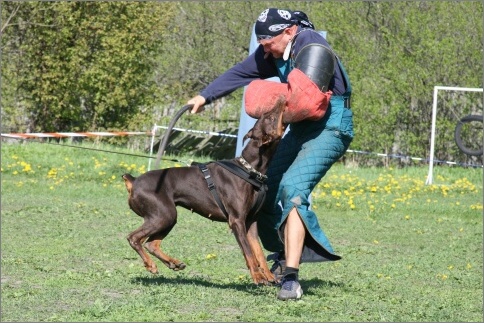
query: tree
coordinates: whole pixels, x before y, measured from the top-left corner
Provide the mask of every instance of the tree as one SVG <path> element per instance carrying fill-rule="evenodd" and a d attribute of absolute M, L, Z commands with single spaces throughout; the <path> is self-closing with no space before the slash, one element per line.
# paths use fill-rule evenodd
<path fill-rule="evenodd" d="M 482 64 L 483 32 L 482 28 L 483 2 L 468 2 L 442 1 L 434 2 L 396 1 L 386 2 L 329 3 L 312 6 L 311 18 L 316 13 L 314 21 L 321 20 L 329 32 L 329 40 L 345 64 L 351 78 L 353 87 L 352 107 L 355 114 L 356 136 L 350 148 L 358 150 L 413 156 L 425 156 L 429 153 L 433 86 L 440 85 L 470 87 L 482 87 L 483 68 Z M 456 125 L 442 122 L 441 141 L 439 158 L 445 159 L 456 153 L 451 130 Z M 482 111 L 482 98 L 471 103 Z M 442 114 L 453 112 L 448 110 Z"/>
<path fill-rule="evenodd" d="M 2 46 L 2 76 L 9 86 L 2 88 L 2 94 L 6 94 L 7 100 L 2 99 L 2 106 L 11 112 L 20 105 L 27 115 L 28 123 L 18 131 L 76 131 L 100 129 L 121 129 L 142 105 L 153 105 L 155 86 L 153 75 L 154 57 L 163 43 L 166 28 L 174 14 L 173 5 L 166 3 L 112 2 L 27 2 L 23 3 L 6 3 L 2 8 L 2 18 L 17 11 L 3 29 Z"/>

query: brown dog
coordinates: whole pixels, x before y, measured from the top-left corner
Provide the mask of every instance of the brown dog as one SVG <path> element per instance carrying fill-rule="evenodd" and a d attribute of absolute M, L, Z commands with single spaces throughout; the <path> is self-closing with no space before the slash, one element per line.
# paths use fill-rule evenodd
<path fill-rule="evenodd" d="M 177 220 L 177 206 L 183 207 L 211 220 L 223 222 L 228 222 L 242 251 L 254 283 L 270 284 L 277 281 L 268 268 L 259 240 L 255 213 L 260 205 L 258 195 L 266 192 L 254 185 L 256 177 L 262 183 L 270 160 L 284 132 L 285 127 L 281 121 L 286 101 L 280 98 L 273 110 L 262 116 L 244 138 L 250 140 L 242 152 L 242 158 L 187 167 L 170 168 L 150 171 L 136 178 L 128 174 L 122 175 L 129 194 L 128 202 L 130 207 L 135 213 L 144 218 L 144 223 L 127 237 L 131 246 L 141 257 L 147 270 L 154 274 L 158 272 L 157 266 L 143 248 L 143 244 L 150 254 L 161 260 L 169 268 L 175 270 L 185 269 L 184 263 L 165 254 L 160 248 L 161 242 L 175 225 Z M 246 179 L 238 175 L 241 168 L 248 175 Z M 225 167 L 228 163 L 232 167 Z"/>

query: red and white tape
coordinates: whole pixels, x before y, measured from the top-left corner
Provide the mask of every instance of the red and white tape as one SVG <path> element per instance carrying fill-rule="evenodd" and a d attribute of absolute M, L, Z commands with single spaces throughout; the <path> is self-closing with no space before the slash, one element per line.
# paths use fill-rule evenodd
<path fill-rule="evenodd" d="M 140 135 L 147 135 L 152 136 L 151 130 L 146 132 L 66 132 L 44 133 L 10 133 L 8 134 L 2 133 L 0 137 L 4 137 L 20 139 L 43 138 L 56 138 L 79 137 L 86 137 L 109 136 L 117 136 Z"/>

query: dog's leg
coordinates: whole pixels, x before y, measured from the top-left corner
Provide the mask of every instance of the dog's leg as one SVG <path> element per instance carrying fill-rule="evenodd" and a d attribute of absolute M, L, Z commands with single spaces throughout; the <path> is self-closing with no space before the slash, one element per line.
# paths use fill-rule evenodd
<path fill-rule="evenodd" d="M 258 267 L 259 269 L 270 283 L 276 283 L 277 281 L 275 277 L 268 267 L 262 248 L 260 244 L 257 228 L 257 222 L 253 222 L 249 224 L 249 228 L 247 234 L 247 238 L 253 252 L 258 263 Z"/>
<path fill-rule="evenodd" d="M 158 271 L 157 266 L 143 248 L 143 244 L 148 238 L 151 233 L 148 226 L 146 220 L 142 226 L 137 229 L 128 235 L 127 239 L 131 247 L 139 254 L 143 261 L 145 268 L 150 272 L 157 275 Z"/>
<path fill-rule="evenodd" d="M 252 251 L 251 246 L 247 239 L 247 231 L 245 223 L 240 223 L 240 221 L 230 221 L 229 224 L 242 251 L 252 278 L 255 284 L 259 284 L 261 283 L 266 285 L 270 284 L 265 275 L 259 270 L 257 260 L 254 256 Z"/>
<path fill-rule="evenodd" d="M 169 268 L 176 271 L 185 269 L 186 265 L 181 261 L 171 257 L 164 253 L 161 249 L 161 242 L 171 230 L 173 226 L 169 228 L 169 229 L 151 236 L 146 243 L 145 246 L 149 253 L 156 257 L 160 260 Z"/>

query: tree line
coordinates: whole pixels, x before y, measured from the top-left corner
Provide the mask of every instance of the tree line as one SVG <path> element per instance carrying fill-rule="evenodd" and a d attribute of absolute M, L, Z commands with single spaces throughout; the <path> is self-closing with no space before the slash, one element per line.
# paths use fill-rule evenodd
<path fill-rule="evenodd" d="M 481 1 L 363 1 L 359 2 L 293 1 L 245 1 L 101 2 L 22 2 L 12 1 L 1 3 L 1 102 L 2 132 L 23 132 L 149 130 L 153 124 L 167 124 L 173 114 L 190 98 L 224 71 L 247 56 L 252 26 L 259 13 L 267 7 L 278 7 L 305 11 L 319 30 L 326 30 L 328 40 L 348 71 L 353 88 L 352 107 L 355 117 L 355 139 L 349 149 L 412 156 L 427 157 L 429 153 L 433 87 L 437 85 L 483 88 L 483 5 Z M 482 113 L 482 94 L 447 93 L 442 95 L 437 129 L 436 158 L 468 160 L 458 150 L 453 141 L 452 130 L 457 119 L 471 112 Z M 216 103 L 203 114 L 186 118 L 186 125 L 220 130 L 218 121 L 227 120 L 236 124 L 242 97 L 242 88 Z M 352 157 L 363 163 L 364 156 Z"/>

